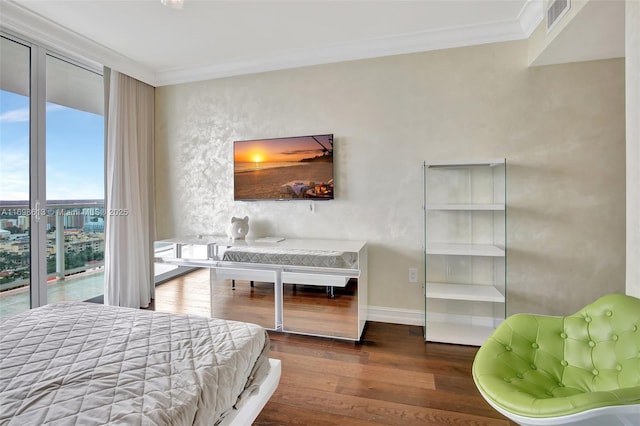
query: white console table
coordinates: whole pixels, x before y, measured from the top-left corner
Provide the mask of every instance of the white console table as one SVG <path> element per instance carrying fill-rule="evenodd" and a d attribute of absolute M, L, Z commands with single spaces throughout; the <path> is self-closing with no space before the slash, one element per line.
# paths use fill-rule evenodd
<path fill-rule="evenodd" d="M 366 241 L 306 239 L 285 239 L 276 242 L 268 239 L 231 240 L 225 236 L 209 235 L 197 235 L 162 240 L 157 243 L 170 243 L 174 245 L 174 256 L 154 259 L 157 263 L 206 268 L 210 269 L 211 302 L 212 312 L 214 304 L 214 283 L 221 280 L 243 280 L 273 283 L 274 301 L 274 323 L 273 330 L 358 341 L 361 337 L 367 318 L 368 281 L 367 276 L 367 252 Z M 346 287 L 352 278 L 357 280 L 357 316 L 353 316 L 347 332 L 335 331 L 320 324 L 313 330 L 296 328 L 288 318 L 287 311 L 289 305 L 283 298 L 283 289 L 285 284 L 297 284 L 333 287 Z M 324 254 L 329 255 L 344 253 L 351 261 L 344 264 L 338 261 L 336 266 L 316 265 L 323 262 L 298 262 L 296 256 L 303 260 L 315 254 L 322 258 Z M 250 260 L 226 260 L 225 252 L 249 250 Z M 310 311 L 304 315 L 312 316 L 314 311 Z M 277 259 L 281 256 L 281 261 L 269 259 Z"/>

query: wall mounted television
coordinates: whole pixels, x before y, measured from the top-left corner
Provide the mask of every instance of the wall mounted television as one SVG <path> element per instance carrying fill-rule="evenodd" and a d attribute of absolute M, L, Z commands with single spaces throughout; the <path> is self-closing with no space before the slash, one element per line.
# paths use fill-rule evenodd
<path fill-rule="evenodd" d="M 278 200 L 330 200 L 334 198 L 333 142 L 333 134 L 234 141 L 234 201 Z"/>

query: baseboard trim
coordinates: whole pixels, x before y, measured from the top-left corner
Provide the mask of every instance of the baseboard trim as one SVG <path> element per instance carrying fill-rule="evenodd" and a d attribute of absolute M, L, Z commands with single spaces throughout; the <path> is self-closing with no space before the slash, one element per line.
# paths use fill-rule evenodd
<path fill-rule="evenodd" d="M 412 310 L 392 308 L 385 307 L 369 306 L 367 313 L 368 313 L 367 320 L 372 321 L 397 324 L 424 326 L 424 311 L 420 310 Z"/>

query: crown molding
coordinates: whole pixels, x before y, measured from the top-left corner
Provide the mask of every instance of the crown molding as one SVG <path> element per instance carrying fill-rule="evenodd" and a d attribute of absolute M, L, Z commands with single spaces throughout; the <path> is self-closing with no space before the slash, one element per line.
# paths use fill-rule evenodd
<path fill-rule="evenodd" d="M 17 36 L 28 37 L 28 41 L 35 42 L 80 62 L 90 62 L 92 66 L 99 68 L 105 65 L 154 86 L 172 85 L 233 76 L 356 60 L 508 41 L 526 39 L 541 21 L 543 14 L 543 0 L 528 0 L 516 19 L 430 31 L 418 32 L 291 51 L 240 58 L 226 62 L 160 70 L 151 70 L 123 55 L 89 39 L 29 10 L 12 0 L 0 0 L 0 26 Z"/>
<path fill-rule="evenodd" d="M 543 0 L 528 0 L 521 10 L 518 16 L 518 20 L 521 26 L 525 38 L 529 38 L 533 32 L 543 20 L 544 16 L 544 7 Z"/>
<path fill-rule="evenodd" d="M 469 26 L 450 28 L 441 30 L 420 32 L 332 45 L 286 52 L 276 54 L 247 57 L 224 63 L 161 70 L 156 73 L 156 81 L 159 86 L 177 84 L 278 70 L 365 59 L 475 45 L 524 39 L 526 36 L 518 19 Z"/>
<path fill-rule="evenodd" d="M 31 11 L 14 1 L 8 0 L 1 0 L 0 5 L 0 28 L 30 43 L 36 43 L 48 49 L 84 64 L 101 72 L 104 65 L 110 67 L 151 85 L 155 85 L 155 74 L 129 58 L 47 19 L 42 16 Z"/>

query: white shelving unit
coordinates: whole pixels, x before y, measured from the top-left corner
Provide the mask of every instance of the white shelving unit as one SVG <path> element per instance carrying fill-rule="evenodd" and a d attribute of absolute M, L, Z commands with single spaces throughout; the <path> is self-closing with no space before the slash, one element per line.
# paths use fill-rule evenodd
<path fill-rule="evenodd" d="M 424 164 L 425 284 L 425 340 L 429 341 L 475 345 L 481 345 L 506 315 L 506 163 L 503 158 L 478 161 L 466 161 Z"/>

